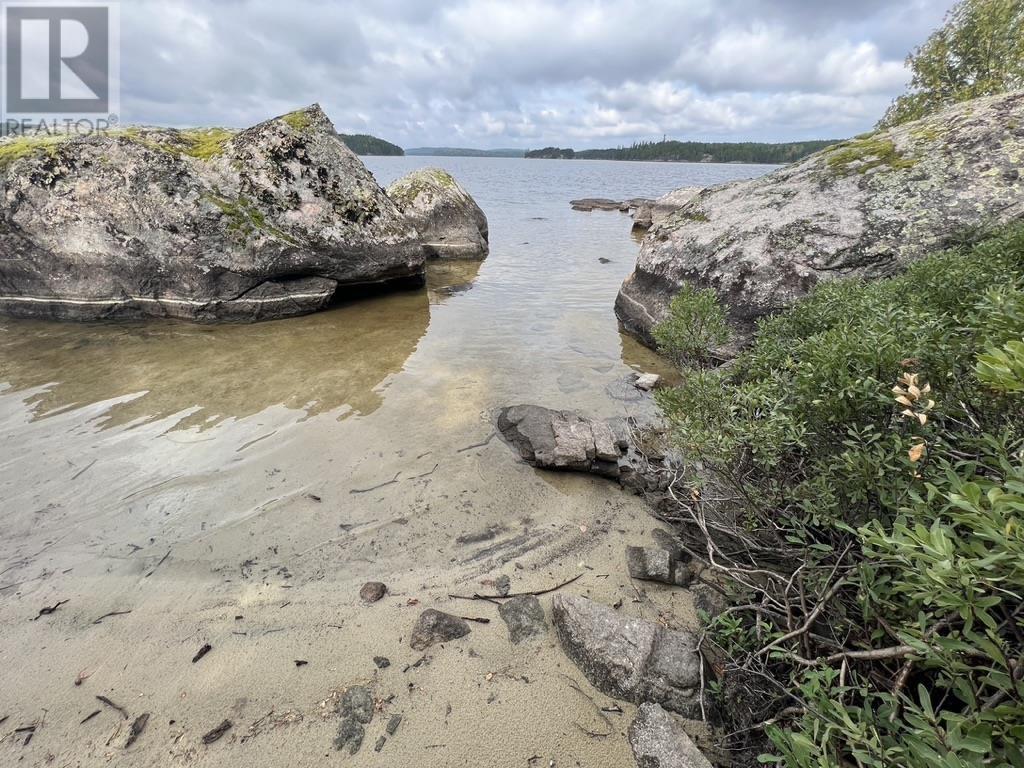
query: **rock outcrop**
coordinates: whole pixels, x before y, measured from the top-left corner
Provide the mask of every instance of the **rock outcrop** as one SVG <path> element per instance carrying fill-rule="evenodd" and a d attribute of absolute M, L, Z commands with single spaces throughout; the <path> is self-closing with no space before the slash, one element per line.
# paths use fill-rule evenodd
<path fill-rule="evenodd" d="M 668 304 L 684 282 L 715 289 L 742 336 L 758 318 L 788 306 L 822 282 L 844 277 L 877 278 L 894 274 L 916 259 L 956 241 L 978 228 L 1024 219 L 1024 91 L 960 104 L 928 118 L 838 144 L 764 177 L 704 190 L 646 235 L 634 273 L 624 282 L 616 303 L 617 314 L 627 329 L 651 344 L 650 329 L 664 317 Z"/>
<path fill-rule="evenodd" d="M 387 194 L 408 218 L 423 240 L 429 257 L 465 259 L 484 259 L 488 254 L 488 223 L 485 215 L 473 199 L 450 174 L 440 168 L 425 168 L 416 171 L 396 181 L 388 187 Z"/>
<path fill-rule="evenodd" d="M 644 200 L 633 213 L 634 225 L 634 231 L 646 230 L 666 220 L 669 216 L 677 211 L 700 192 L 700 188 L 680 188 L 654 200 Z"/>
<path fill-rule="evenodd" d="M 699 749 L 687 733 L 679 719 L 655 704 L 645 703 L 638 708 L 636 715 L 628 730 L 628 737 L 638 768 L 712 768 L 712 764 Z"/>
<path fill-rule="evenodd" d="M 158 316 L 198 320 L 262 320 L 310 312 L 325 306 L 338 287 L 410 278 L 422 282 L 425 255 L 419 235 L 354 154 L 339 139 L 324 112 L 316 105 L 241 131 L 131 128 L 101 135 L 6 138 L 0 144 L 0 311 L 15 315 L 84 320 L 114 317 Z"/>
<path fill-rule="evenodd" d="M 697 650 L 697 639 L 691 633 L 671 630 L 649 621 L 624 617 L 611 608 L 578 596 L 556 595 L 553 599 L 553 622 L 563 649 L 595 688 L 610 696 L 637 703 L 651 702 L 688 717 L 700 717 L 700 680 L 702 659 Z"/>
<path fill-rule="evenodd" d="M 516 449 L 525 461 L 540 468 L 588 472 L 614 478 L 619 478 L 619 460 L 624 453 L 619 440 L 609 425 L 604 422 L 588 420 L 571 411 L 557 411 L 533 405 L 518 405 L 501 409 L 496 424 L 503 438 Z"/>

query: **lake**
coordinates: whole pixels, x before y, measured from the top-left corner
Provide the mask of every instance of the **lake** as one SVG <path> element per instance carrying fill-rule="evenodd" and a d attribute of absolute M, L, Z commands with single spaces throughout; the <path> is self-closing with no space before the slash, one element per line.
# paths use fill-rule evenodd
<path fill-rule="evenodd" d="M 625 214 L 573 212 L 568 201 L 580 197 L 654 197 L 678 187 L 709 185 L 765 173 L 766 166 L 380 156 L 365 161 L 383 185 L 420 166 L 437 165 L 449 170 L 474 196 L 490 220 L 491 255 L 484 263 L 432 262 L 426 287 L 347 303 L 317 315 L 254 325 L 199 326 L 165 321 L 81 325 L 0 319 L 0 644 L 5 660 L 4 705 L 27 719 L 44 708 L 54 741 L 34 741 L 63 761 L 81 758 L 75 730 L 100 691 L 161 713 L 153 755 L 185 756 L 197 730 L 216 725 L 228 710 L 239 723 L 255 722 L 269 710 L 298 713 L 260 745 L 260 764 L 292 764 L 323 758 L 321 703 L 349 681 L 371 677 L 382 695 L 391 691 L 406 713 L 403 747 L 416 765 L 525 765 L 530 755 L 573 755 L 588 766 L 625 764 L 629 748 L 564 730 L 566 710 L 585 723 L 594 713 L 557 675 L 565 661 L 551 646 L 518 660 L 534 684 L 488 677 L 511 659 L 507 638 L 492 626 L 474 625 L 470 648 L 453 646 L 407 675 L 401 670 L 415 660 L 403 640 L 422 605 L 452 609 L 451 591 L 476 591 L 502 573 L 527 589 L 544 588 L 587 568 L 579 590 L 610 603 L 622 595 L 622 537 L 641 542 L 654 524 L 640 501 L 599 478 L 538 474 L 494 437 L 493 409 L 518 402 L 581 410 L 594 417 L 653 414 L 652 403 L 623 382 L 635 370 L 672 374 L 660 358 L 619 332 L 612 303 L 639 249 Z M 370 609 L 358 604 L 358 586 L 372 577 L 389 583 L 390 597 Z M 29 622 L 42 606 L 69 600 L 48 622 Z M 195 668 L 188 660 L 204 640 L 216 649 Z M 252 765 L 241 746 L 217 765 Z M 467 727 L 446 735 L 448 705 Z M 68 687 L 77 675 L 87 673 L 94 691 Z M 375 671 L 371 657 L 389 655 L 394 667 Z M 293 659 L 309 660 L 313 673 L 298 675 Z M 480 743 L 478 732 L 504 734 Z M 679 590 L 656 599 L 682 600 Z"/>

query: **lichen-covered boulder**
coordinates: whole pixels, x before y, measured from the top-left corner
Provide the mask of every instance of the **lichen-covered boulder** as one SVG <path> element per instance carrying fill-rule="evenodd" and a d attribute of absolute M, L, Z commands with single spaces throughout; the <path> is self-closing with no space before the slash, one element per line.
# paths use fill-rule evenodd
<path fill-rule="evenodd" d="M 430 256 L 455 259 L 484 259 L 488 254 L 488 222 L 483 212 L 466 190 L 462 188 L 448 172 L 437 168 L 426 168 L 415 171 L 396 181 L 388 188 L 387 193 L 419 233 Z"/>
<path fill-rule="evenodd" d="M 650 329 L 665 316 L 667 305 L 685 282 L 716 290 L 738 330 L 749 332 L 757 318 L 788 306 L 819 283 L 843 277 L 871 279 L 892 275 L 914 260 L 954 242 L 973 230 L 1024 219 L 1024 91 L 962 103 L 928 118 L 838 144 L 767 176 L 704 190 L 646 235 L 634 273 L 624 282 L 616 303 L 616 312 L 626 328 L 650 344 Z"/>
<path fill-rule="evenodd" d="M 160 316 L 197 320 L 260 320 L 311 312 L 324 306 L 340 286 L 404 279 L 422 280 L 425 256 L 418 234 L 353 153 L 341 142 L 323 111 L 315 105 L 241 131 L 129 128 L 102 135 L 10 138 L 0 141 L 0 313 L 81 320 L 114 317 Z"/>

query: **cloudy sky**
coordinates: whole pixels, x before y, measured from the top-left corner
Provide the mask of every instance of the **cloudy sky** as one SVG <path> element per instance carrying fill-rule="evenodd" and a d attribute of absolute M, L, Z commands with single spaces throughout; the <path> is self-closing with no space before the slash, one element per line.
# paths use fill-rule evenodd
<path fill-rule="evenodd" d="M 775 141 L 849 136 L 869 129 L 908 81 L 903 58 L 939 24 L 952 0 L 402 0 L 323 2 L 314 0 L 132 0 L 122 3 L 122 114 L 126 121 L 173 125 L 245 126 L 315 101 L 322 104 L 341 132 L 372 133 L 404 146 L 531 147 L 547 146 L 606 147 L 654 138 Z"/>

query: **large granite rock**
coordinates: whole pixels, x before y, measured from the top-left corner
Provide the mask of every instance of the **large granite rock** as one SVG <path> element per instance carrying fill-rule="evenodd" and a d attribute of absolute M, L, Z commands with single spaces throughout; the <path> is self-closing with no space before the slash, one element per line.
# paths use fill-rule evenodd
<path fill-rule="evenodd" d="M 671 630 L 649 621 L 622 616 L 613 609 L 579 596 L 556 595 L 553 599 L 553 622 L 563 649 L 595 688 L 610 696 L 637 703 L 655 702 L 667 709 L 689 717 L 698 717 L 700 713 L 700 679 L 702 659 L 697 650 L 697 640 L 691 633 Z"/>
<path fill-rule="evenodd" d="M 616 303 L 616 312 L 626 328 L 650 343 L 650 329 L 664 317 L 668 303 L 685 281 L 716 290 L 738 330 L 748 331 L 758 317 L 789 306 L 819 283 L 843 277 L 877 278 L 895 274 L 909 263 L 962 237 L 975 228 L 1024 219 L 1024 91 L 959 104 L 929 118 L 838 144 L 765 177 L 704 190 L 646 235 L 634 273 L 624 282 Z"/>
<path fill-rule="evenodd" d="M 442 258 L 471 259 L 484 259 L 488 254 L 488 223 L 485 215 L 473 199 L 450 174 L 440 168 L 425 168 L 416 171 L 394 182 L 387 190 L 388 195 L 409 219 L 420 235 L 430 256 Z"/>
<path fill-rule="evenodd" d="M 353 153 L 341 142 L 323 111 L 316 105 L 242 131 L 130 128 L 104 135 L 3 139 L 0 144 L 0 309 L 8 314 L 82 320 L 113 317 L 159 316 L 199 320 L 260 320 L 310 312 L 325 306 L 338 287 L 408 278 L 422 282 L 425 254 L 418 234 Z"/>
<path fill-rule="evenodd" d="M 628 730 L 628 738 L 638 768 L 712 768 L 712 764 L 702 753 L 685 730 L 681 721 L 656 704 L 644 703 L 638 709 L 636 715 Z"/>
<path fill-rule="evenodd" d="M 518 405 L 501 409 L 496 423 L 504 439 L 513 446 L 528 463 L 541 468 L 589 472 L 615 478 L 619 476 L 618 461 L 622 454 L 618 440 L 608 423 L 588 420 L 571 411 L 557 411 L 533 405 Z"/>

